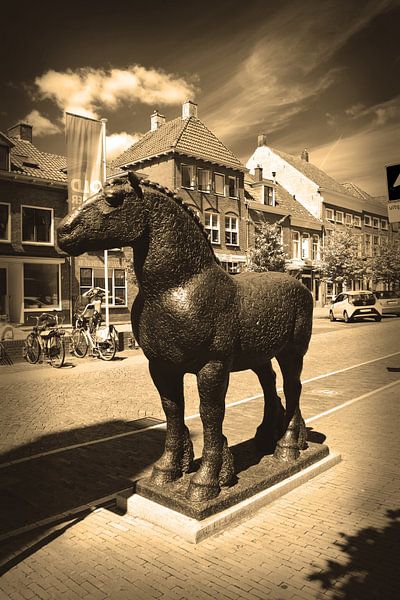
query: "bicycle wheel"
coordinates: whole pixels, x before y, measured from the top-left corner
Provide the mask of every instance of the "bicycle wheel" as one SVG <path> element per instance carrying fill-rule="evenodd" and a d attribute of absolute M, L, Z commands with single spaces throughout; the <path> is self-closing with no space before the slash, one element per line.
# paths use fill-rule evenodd
<path fill-rule="evenodd" d="M 59 335 L 55 335 L 50 339 L 49 356 L 50 362 L 52 367 L 57 368 L 61 368 L 64 362 L 65 358 L 65 350 L 64 339 Z"/>
<path fill-rule="evenodd" d="M 23 350 L 23 355 L 26 361 L 31 364 L 36 364 L 39 360 L 41 349 L 40 351 L 40 346 L 36 333 L 31 332 L 27 337 L 24 343 Z"/>
<path fill-rule="evenodd" d="M 71 353 L 78 358 L 82 358 L 86 356 L 88 349 L 88 344 L 86 336 L 82 329 L 73 329 L 71 336 Z"/>
<path fill-rule="evenodd" d="M 113 359 L 116 353 L 116 342 L 114 336 L 110 333 L 107 338 L 104 342 L 98 342 L 97 347 L 99 355 L 102 360 L 109 361 Z"/>

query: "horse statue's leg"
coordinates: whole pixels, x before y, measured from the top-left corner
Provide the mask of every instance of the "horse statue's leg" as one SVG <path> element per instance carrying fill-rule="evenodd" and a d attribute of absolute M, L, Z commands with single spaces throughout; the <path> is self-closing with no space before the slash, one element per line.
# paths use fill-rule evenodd
<path fill-rule="evenodd" d="M 167 428 L 164 453 L 154 465 L 151 478 L 155 484 L 160 485 L 173 481 L 181 477 L 183 473 L 189 471 L 193 463 L 194 453 L 189 431 L 184 422 L 184 412 L 183 373 L 174 370 L 162 364 L 150 361 L 149 365 L 150 373 L 154 383 L 158 390 L 160 395 L 167 422 Z"/>
<path fill-rule="evenodd" d="M 300 377 L 303 364 L 303 357 L 289 351 L 285 348 L 285 353 L 277 356 L 278 362 L 282 371 L 286 404 L 286 408 L 284 430 L 283 436 L 278 440 L 274 454 L 276 459 L 288 461 L 298 459 L 301 450 L 307 448 L 305 423 L 302 417 L 299 404 L 301 391 L 302 387 Z"/>
<path fill-rule="evenodd" d="M 218 361 L 214 361 L 206 364 L 197 374 L 197 380 L 200 399 L 200 414 L 203 425 L 203 433 L 204 439 L 202 461 L 199 469 L 192 477 L 187 493 L 188 500 L 197 501 L 207 500 L 215 497 L 219 494 L 221 485 L 230 485 L 235 478 L 233 457 L 228 447 L 226 439 L 222 432 L 222 427 L 225 409 L 225 399 L 229 378 L 229 371 L 223 363 Z"/>
<path fill-rule="evenodd" d="M 283 433 L 284 419 L 285 412 L 276 389 L 276 376 L 270 360 L 266 364 L 252 368 L 258 377 L 264 393 L 264 412 L 262 421 L 257 428 L 255 436 L 255 441 L 257 448 L 265 454 L 273 452 L 279 439 Z"/>

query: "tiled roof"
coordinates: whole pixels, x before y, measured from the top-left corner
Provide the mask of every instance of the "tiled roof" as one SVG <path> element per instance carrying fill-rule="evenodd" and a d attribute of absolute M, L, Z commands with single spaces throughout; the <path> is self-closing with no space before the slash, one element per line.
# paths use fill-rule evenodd
<path fill-rule="evenodd" d="M 14 146 L 11 150 L 11 171 L 33 177 L 66 183 L 67 179 L 66 171 L 66 158 L 61 156 L 44 152 L 35 147 L 31 142 L 17 138 L 11 137 L 9 139 L 13 142 Z"/>
<path fill-rule="evenodd" d="M 350 194 L 360 199 L 367 200 L 373 200 L 374 198 L 355 184 L 350 182 L 346 182 L 342 183 L 342 185 Z"/>
<path fill-rule="evenodd" d="M 275 153 L 292 166 L 302 173 L 309 179 L 316 183 L 322 189 L 336 192 L 340 194 L 348 195 L 349 193 L 347 189 L 342 185 L 317 167 L 311 163 L 298 157 L 286 153 L 280 150 L 274 148 L 273 151 Z"/>
<path fill-rule="evenodd" d="M 275 200 L 277 209 L 282 209 L 282 214 L 286 214 L 306 220 L 315 225 L 321 226 L 321 221 L 314 216 L 286 190 L 278 183 L 276 186 L 276 193 Z M 254 191 L 251 183 L 254 183 L 254 177 L 250 174 L 246 174 L 245 190 L 245 194 L 249 199 L 254 198 Z M 251 208 L 256 208 L 253 204 Z M 265 184 L 269 184 L 268 180 Z"/>
<path fill-rule="evenodd" d="M 113 166 L 127 165 L 139 162 L 145 159 L 160 155 L 165 153 L 174 152 L 203 159 L 213 163 L 220 164 L 244 171 L 247 170 L 236 156 L 196 117 L 192 116 L 186 119 L 179 117 L 160 126 L 157 130 L 147 132 L 142 138 L 113 161 Z"/>

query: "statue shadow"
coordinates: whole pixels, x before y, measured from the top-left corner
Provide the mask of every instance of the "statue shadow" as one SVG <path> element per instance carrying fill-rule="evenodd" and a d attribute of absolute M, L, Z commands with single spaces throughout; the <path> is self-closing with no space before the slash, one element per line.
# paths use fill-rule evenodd
<path fill-rule="evenodd" d="M 25 556 L 46 543 L 47 538 L 52 539 L 69 526 L 68 521 L 85 518 L 93 509 L 101 505 L 113 508 L 116 494 L 122 490 L 133 490 L 138 479 L 150 473 L 150 468 L 163 452 L 165 440 L 164 424 L 155 419 L 141 419 L 135 422 L 111 421 L 96 425 L 44 436 L 39 440 L 0 455 L 0 488 L 2 492 L 2 500 L 0 508 L 0 574 L 5 572 Z M 59 517 L 61 525 L 54 527 L 55 516 Z M 156 427 L 143 429 L 144 426 L 155 423 Z"/>
<path fill-rule="evenodd" d="M 337 560 L 328 560 L 326 568 L 308 575 L 309 581 L 319 581 L 323 589 L 331 591 L 329 597 L 333 600 L 389 600 L 398 598 L 400 583 L 400 573 L 398 567 L 398 559 L 400 547 L 400 509 L 386 511 L 387 523 L 381 529 L 374 527 L 368 527 L 361 529 L 353 535 L 340 533 L 341 541 L 335 542 L 342 552 L 342 556 Z"/>

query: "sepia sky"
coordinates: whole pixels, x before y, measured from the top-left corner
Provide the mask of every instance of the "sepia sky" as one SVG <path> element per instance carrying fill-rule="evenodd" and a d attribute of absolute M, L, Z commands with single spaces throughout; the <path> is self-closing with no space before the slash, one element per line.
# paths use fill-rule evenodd
<path fill-rule="evenodd" d="M 108 3 L 88 2 L 22 1 L 2 9 L 2 36 L 4 53 L 0 66 L 1 97 L 0 108 L 0 130 L 4 131 L 22 118 L 34 124 L 34 143 L 43 150 L 65 155 L 63 110 L 108 120 L 108 149 L 111 156 L 123 150 L 149 129 L 149 116 L 156 107 L 170 120 L 180 114 L 182 102 L 189 97 L 199 104 L 198 117 L 245 163 L 254 150 L 258 133 L 268 133 L 270 146 L 295 154 L 308 147 L 312 162 L 340 181 L 352 181 L 373 195 L 386 195 L 384 164 L 400 163 L 400 0 L 266 0 L 189 2 L 185 0 L 143 2 L 114 0 Z"/>

